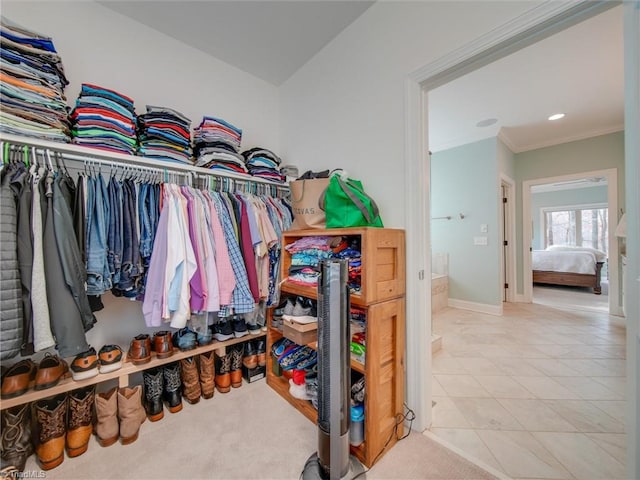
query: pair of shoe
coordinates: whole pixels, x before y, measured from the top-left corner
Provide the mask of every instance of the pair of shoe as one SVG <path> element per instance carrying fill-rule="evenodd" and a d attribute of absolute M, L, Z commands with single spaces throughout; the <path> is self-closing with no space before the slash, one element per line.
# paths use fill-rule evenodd
<path fill-rule="evenodd" d="M 77 355 L 72 362 L 70 366 L 71 374 L 74 380 L 78 381 L 94 377 L 100 373 L 108 373 L 117 370 L 122 367 L 122 359 L 123 353 L 121 348 L 117 345 L 104 345 L 97 354 L 93 346 L 88 350 Z"/>
<path fill-rule="evenodd" d="M 294 320 L 300 323 L 311 323 L 317 321 L 317 302 L 307 297 L 297 296 L 294 301 L 291 297 L 287 298 L 283 311 L 282 316 L 286 319 Z"/>
<path fill-rule="evenodd" d="M 234 315 L 231 317 L 223 317 L 213 324 L 213 335 L 216 340 L 221 341 L 225 341 L 234 338 L 240 338 L 250 333 L 245 320 L 242 316 Z M 258 334 L 259 330 L 254 333 Z"/>
<path fill-rule="evenodd" d="M 237 388 L 241 387 L 242 383 L 242 362 L 244 350 L 244 346 L 241 344 L 229 347 L 224 355 L 220 356 L 216 355 L 216 366 L 215 383 L 216 387 L 220 393 L 228 393 L 232 387 Z"/>
<path fill-rule="evenodd" d="M 242 360 L 243 365 L 248 369 L 253 369 L 259 366 L 266 366 L 266 343 L 264 339 L 259 339 L 254 341 L 250 340 L 245 343 L 244 350 L 244 354 Z"/>
<path fill-rule="evenodd" d="M 138 437 L 140 426 L 147 419 L 142 402 L 142 386 L 119 388 L 115 387 L 104 393 L 98 393 L 95 397 L 95 405 L 97 416 L 97 421 L 95 430 L 98 441 L 102 447 L 107 447 L 113 444 L 120 438 L 123 445 L 127 445 L 134 442 Z"/>
<path fill-rule="evenodd" d="M 84 388 L 61 394 L 35 402 L 33 407 L 34 419 L 32 425 L 36 428 L 32 435 L 35 445 L 35 450 L 38 462 L 43 470 L 49 470 L 58 466 L 64 461 L 64 454 L 65 448 L 69 457 L 76 457 L 87 451 L 93 427 L 93 407 L 95 395 L 95 385 Z M 29 404 L 25 404 L 9 409 L 9 415 L 5 416 L 3 411 L 3 432 L 8 428 L 12 435 L 17 434 L 18 449 L 24 449 L 28 448 L 23 441 L 28 435 L 27 429 L 30 429 Z M 18 427 L 17 431 L 11 431 L 11 427 Z M 3 449 L 5 441 L 3 433 Z"/>
<path fill-rule="evenodd" d="M 171 413 L 176 413 L 183 409 L 181 391 L 181 375 L 180 362 L 175 362 L 165 366 L 156 368 L 148 369 L 143 371 L 144 397 L 144 408 L 149 419 L 153 422 L 157 421 L 163 418 L 164 414 L 163 407 L 163 401 L 167 403 L 168 408 Z"/>
<path fill-rule="evenodd" d="M 53 387 L 58 384 L 60 380 L 68 370 L 68 364 L 61 357 L 47 353 L 37 366 L 31 359 L 25 359 L 18 362 L 9 368 L 2 378 L 2 384 L 0 392 L 0 396 L 4 399 L 13 398 L 23 394 L 29 389 L 30 382 L 35 379 L 34 390 L 43 390 Z"/>
<path fill-rule="evenodd" d="M 205 399 L 209 399 L 213 397 L 215 389 L 215 378 L 214 355 L 213 350 L 202 354 L 196 357 L 190 357 L 180 360 L 182 384 L 182 395 L 189 403 L 194 404 L 199 402 L 201 396 Z"/>

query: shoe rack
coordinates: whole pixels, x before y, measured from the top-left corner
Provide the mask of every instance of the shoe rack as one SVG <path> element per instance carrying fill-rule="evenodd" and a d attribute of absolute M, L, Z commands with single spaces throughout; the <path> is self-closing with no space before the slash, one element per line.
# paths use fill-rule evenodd
<path fill-rule="evenodd" d="M 405 236 L 403 230 L 380 228 L 348 228 L 344 229 L 320 229 L 283 232 L 283 247 L 303 237 L 320 236 L 360 237 L 361 249 L 362 281 L 360 293 L 350 295 L 351 305 L 363 308 L 366 312 L 366 351 L 364 364 L 351 359 L 351 370 L 365 376 L 365 441 L 358 447 L 351 446 L 351 453 L 369 468 L 391 448 L 403 433 L 402 422 L 396 426 L 397 418 L 402 416 L 404 399 L 405 311 Z M 317 423 L 317 411 L 310 401 L 298 399 L 289 394 L 288 377 L 274 374 L 274 361 L 270 346 L 284 334 L 272 325 L 273 309 L 268 309 L 267 356 L 267 384 L 311 421 Z M 317 288 L 296 285 L 286 281 L 292 256 L 283 248 L 281 271 L 281 298 L 288 296 L 301 296 L 317 300 Z M 309 346 L 316 348 L 318 342 L 310 342 Z"/>
<path fill-rule="evenodd" d="M 210 344 L 197 347 L 194 349 L 183 351 L 175 349 L 173 355 L 160 359 L 152 352 L 150 361 L 136 366 L 125 357 L 122 368 L 109 373 L 102 374 L 83 380 L 75 381 L 68 371 L 55 387 L 37 391 L 33 389 L 34 382 L 32 382 L 28 391 L 18 397 L 0 400 L 0 410 L 27 403 L 37 401 L 41 399 L 80 388 L 118 378 L 119 387 L 125 387 L 129 385 L 129 376 L 153 368 L 178 361 L 182 359 L 214 350 L 218 356 L 226 355 L 226 348 L 246 341 L 265 337 L 266 333 L 262 332 L 258 335 L 250 334 L 220 342 L 215 340 Z M 65 359 L 70 366 L 73 357 Z"/>

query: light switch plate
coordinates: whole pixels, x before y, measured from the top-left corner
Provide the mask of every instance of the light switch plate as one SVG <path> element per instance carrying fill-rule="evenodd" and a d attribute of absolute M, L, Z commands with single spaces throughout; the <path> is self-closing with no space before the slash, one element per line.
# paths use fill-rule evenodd
<path fill-rule="evenodd" d="M 488 244 L 488 238 L 485 236 L 481 236 L 477 237 L 474 237 L 474 245 L 483 246 L 489 245 Z"/>
<path fill-rule="evenodd" d="M 483 233 L 487 233 L 488 231 L 488 225 L 486 224 L 481 224 L 480 227 L 480 232 Z"/>

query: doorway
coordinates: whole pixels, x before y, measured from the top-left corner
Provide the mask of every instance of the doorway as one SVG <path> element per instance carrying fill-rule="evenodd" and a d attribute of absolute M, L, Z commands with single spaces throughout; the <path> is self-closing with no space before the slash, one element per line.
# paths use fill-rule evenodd
<path fill-rule="evenodd" d="M 537 206 L 534 213 L 532 190 L 538 190 L 538 199 L 547 192 L 546 198 L 551 200 L 553 191 L 578 192 L 589 191 L 589 195 L 602 195 L 591 186 L 596 178 L 603 188 L 606 184 L 606 204 L 608 208 L 608 220 L 605 225 L 606 233 L 606 247 L 596 243 L 592 250 L 607 250 L 605 275 L 607 275 L 608 299 L 607 312 L 613 315 L 623 315 L 619 290 L 620 283 L 619 274 L 619 252 L 615 231 L 617 224 L 618 200 L 617 173 L 616 168 L 575 174 L 524 181 L 522 207 L 523 241 L 521 249 L 523 253 L 524 301 L 530 303 L 534 301 L 534 293 L 532 255 L 540 250 L 544 250 L 554 241 L 544 237 L 545 208 Z M 546 208 L 548 213 L 566 211 L 569 214 L 580 211 L 593 212 L 594 208 L 585 208 L 601 206 L 593 200 L 592 205 L 585 205 L 585 200 L 575 202 L 573 206 L 567 204 L 569 198 L 584 198 L 577 194 L 569 195 L 565 193 L 562 201 L 565 205 L 556 204 L 556 208 Z M 576 222 L 574 221 L 567 227 L 567 237 L 555 241 L 556 245 L 560 244 L 589 245 L 579 238 L 583 231 L 575 233 Z M 575 300 L 574 296 L 561 295 L 556 295 L 557 299 L 565 299 L 571 303 Z M 592 299 L 587 294 L 586 301 L 590 303 Z M 547 219 L 554 216 L 547 214 Z M 590 196 L 591 199 L 602 198 Z M 580 230 L 587 231 L 586 226 Z M 597 307 L 595 300 L 592 306 Z M 598 259 L 604 263 L 605 259 Z M 565 262 L 565 258 L 559 260 Z"/>

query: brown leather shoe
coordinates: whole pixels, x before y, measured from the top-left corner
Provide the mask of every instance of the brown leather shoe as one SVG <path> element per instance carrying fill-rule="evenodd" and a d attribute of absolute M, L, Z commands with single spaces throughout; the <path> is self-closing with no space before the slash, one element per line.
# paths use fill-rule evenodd
<path fill-rule="evenodd" d="M 63 462 L 64 456 L 66 425 L 67 401 L 66 393 L 36 402 L 34 407 L 35 411 L 37 431 L 36 442 L 36 452 L 37 458 L 43 470 L 49 470 L 58 466 Z"/>
<path fill-rule="evenodd" d="M 95 385 L 72 391 L 69 395 L 68 416 L 68 425 L 66 437 L 66 443 L 67 453 L 69 457 L 76 457 L 86 452 L 93 428 L 93 410 L 95 391 Z"/>
<path fill-rule="evenodd" d="M 139 365 L 147 363 L 151 360 L 151 341 L 148 334 L 140 334 L 131 341 L 128 357 L 134 365 Z"/>
<path fill-rule="evenodd" d="M 213 397 L 215 389 L 215 381 L 214 352 L 210 351 L 201 354 L 199 357 L 199 374 L 202 396 L 205 399 L 209 399 Z"/>
<path fill-rule="evenodd" d="M 159 331 L 154 334 L 152 347 L 156 354 L 157 358 L 166 358 L 172 355 L 174 351 L 173 348 L 171 332 L 167 331 Z"/>
<path fill-rule="evenodd" d="M 1 454 L 2 468 L 12 464 L 19 472 L 24 471 L 27 459 L 33 452 L 33 448 L 31 440 L 31 404 L 28 403 L 2 410 L 1 427 L 2 442 L 1 446 L 2 456 Z M 5 478 L 19 478 L 18 476 Z M 3 478 L 0 473 L 0 478 Z"/>
<path fill-rule="evenodd" d="M 68 365 L 65 360 L 56 355 L 51 355 L 47 353 L 40 363 L 36 374 L 34 390 L 41 390 L 50 388 L 56 385 L 68 370 Z"/>
<path fill-rule="evenodd" d="M 3 399 L 13 398 L 23 394 L 28 390 L 30 381 L 35 377 L 37 366 L 31 359 L 25 359 L 18 362 L 9 368 L 2 378 L 1 395 Z"/>
<path fill-rule="evenodd" d="M 201 396 L 201 389 L 198 372 L 198 368 L 194 357 L 189 357 L 180 360 L 181 368 L 181 375 L 183 390 L 182 394 L 186 401 L 192 404 L 198 403 Z"/>

